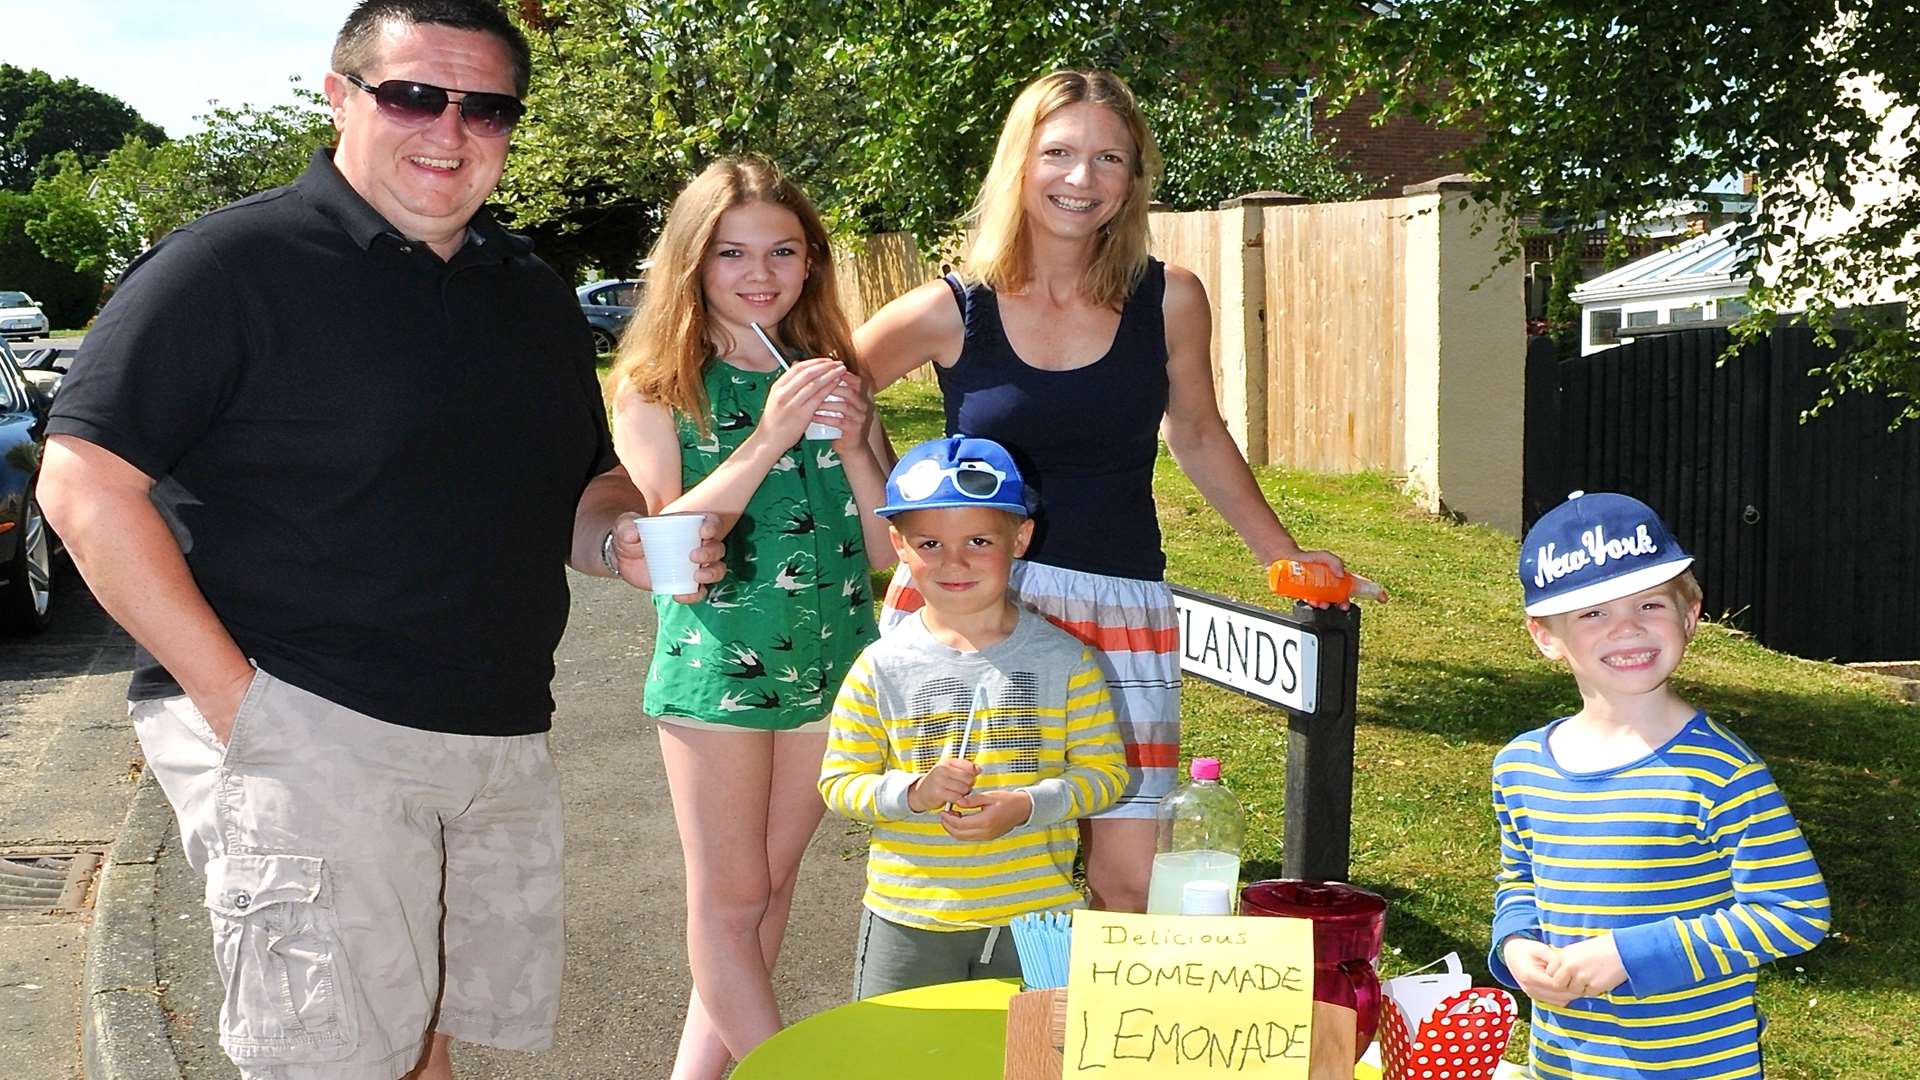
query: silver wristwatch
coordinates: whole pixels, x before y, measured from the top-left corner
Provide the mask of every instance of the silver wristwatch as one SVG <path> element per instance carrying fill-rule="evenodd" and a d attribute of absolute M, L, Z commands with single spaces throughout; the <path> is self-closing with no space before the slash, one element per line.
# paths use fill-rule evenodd
<path fill-rule="evenodd" d="M 621 576 L 613 551 L 614 537 L 614 530 L 609 528 L 600 547 L 601 558 L 610 575 L 617 578 Z"/>

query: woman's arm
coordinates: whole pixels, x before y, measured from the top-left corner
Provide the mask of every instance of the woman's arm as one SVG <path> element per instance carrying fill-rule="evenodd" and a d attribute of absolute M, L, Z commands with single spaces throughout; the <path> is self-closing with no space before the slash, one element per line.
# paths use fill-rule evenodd
<path fill-rule="evenodd" d="M 663 403 L 647 401 L 629 387 L 616 392 L 612 408 L 611 427 L 616 454 L 633 485 L 641 494 L 649 513 L 658 513 L 682 494 L 681 449 L 678 434 L 670 408 Z"/>
<path fill-rule="evenodd" d="M 844 401 L 829 404 L 842 415 L 833 422 L 840 427 L 843 436 L 832 444 L 839 455 L 855 501 L 863 543 L 871 568 L 887 569 L 898 561 L 889 537 L 888 523 L 873 512 L 884 503 L 887 471 L 872 445 L 868 426 L 879 427 L 871 396 L 857 376 L 850 374 L 837 393 Z M 834 508 L 820 508 L 821 513 L 833 512 Z"/>
<path fill-rule="evenodd" d="M 875 394 L 929 362 L 949 366 L 958 359 L 964 343 L 964 324 L 950 288 L 943 279 L 922 285 L 891 301 L 854 332 L 854 346 Z M 883 469 L 890 469 L 897 460 L 882 424 L 876 419 L 869 433 L 870 445 Z"/>
<path fill-rule="evenodd" d="M 1274 513 L 1253 478 L 1242 453 L 1229 434 L 1216 406 L 1211 369 L 1211 313 L 1203 285 L 1189 270 L 1167 266 L 1164 308 L 1168 353 L 1169 399 L 1161 433 L 1177 463 L 1213 508 L 1234 528 L 1262 566 L 1281 559 L 1323 562 L 1342 570 L 1341 560 L 1330 552 L 1303 549 Z"/>

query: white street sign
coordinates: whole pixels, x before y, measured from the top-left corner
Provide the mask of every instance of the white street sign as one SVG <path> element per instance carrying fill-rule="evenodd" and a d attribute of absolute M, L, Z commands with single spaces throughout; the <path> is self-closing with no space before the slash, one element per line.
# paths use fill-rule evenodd
<path fill-rule="evenodd" d="M 1181 629 L 1181 666 L 1183 671 L 1300 713 L 1311 713 L 1317 708 L 1318 638 L 1313 633 L 1286 622 L 1276 613 L 1208 594 L 1172 586 Z"/>

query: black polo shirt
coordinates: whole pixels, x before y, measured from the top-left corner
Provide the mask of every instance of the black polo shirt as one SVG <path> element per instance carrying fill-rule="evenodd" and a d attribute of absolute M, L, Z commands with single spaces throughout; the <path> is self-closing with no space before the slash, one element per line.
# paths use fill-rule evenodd
<path fill-rule="evenodd" d="M 480 212 L 450 262 L 400 235 L 346 183 L 323 149 L 298 181 L 225 207 L 171 234 L 132 265 L 86 340 L 57 399 L 49 430 L 101 445 L 156 480 L 152 499 L 174 530 L 198 586 L 242 650 L 277 677 L 387 722 L 427 730 L 484 735 L 528 734 L 550 727 L 553 652 L 566 624 L 573 512 L 588 480 L 615 465 L 587 327 L 571 289 L 521 241 Z M 173 679 L 141 649 L 129 694 L 136 701 L 180 694 Z"/>

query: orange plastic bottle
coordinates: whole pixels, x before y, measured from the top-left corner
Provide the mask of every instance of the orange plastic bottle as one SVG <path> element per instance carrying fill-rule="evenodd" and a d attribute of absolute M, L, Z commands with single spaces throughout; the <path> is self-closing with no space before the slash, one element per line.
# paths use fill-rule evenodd
<path fill-rule="evenodd" d="M 1383 602 L 1388 598 L 1385 590 L 1375 582 L 1356 574 L 1334 571 L 1323 563 L 1304 563 L 1292 560 L 1278 560 L 1269 565 L 1268 572 L 1269 589 L 1275 594 L 1313 603 L 1339 603 L 1355 598 Z"/>

